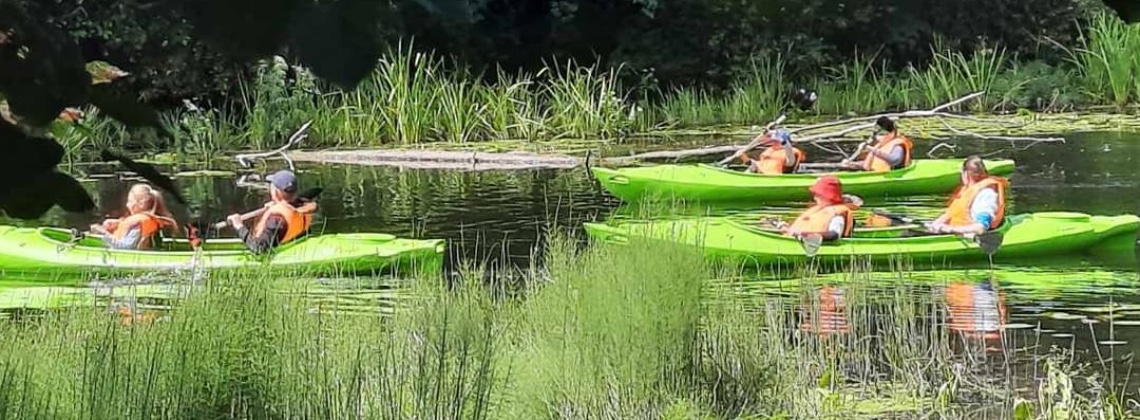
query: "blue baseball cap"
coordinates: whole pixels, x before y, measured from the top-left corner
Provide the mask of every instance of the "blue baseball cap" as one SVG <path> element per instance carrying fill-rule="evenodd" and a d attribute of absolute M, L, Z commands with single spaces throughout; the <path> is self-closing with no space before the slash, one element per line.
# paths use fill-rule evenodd
<path fill-rule="evenodd" d="M 778 129 L 772 134 L 771 138 L 785 145 L 791 144 L 791 136 L 789 132 L 785 129 Z"/>
<path fill-rule="evenodd" d="M 297 187 L 297 180 L 293 172 L 286 170 L 281 170 L 271 175 L 267 178 L 273 186 L 280 190 L 291 193 L 296 191 Z"/>

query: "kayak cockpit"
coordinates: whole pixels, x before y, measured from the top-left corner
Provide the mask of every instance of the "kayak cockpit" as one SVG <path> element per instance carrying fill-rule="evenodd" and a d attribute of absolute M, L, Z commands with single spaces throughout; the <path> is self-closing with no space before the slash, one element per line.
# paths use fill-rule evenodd
<path fill-rule="evenodd" d="M 106 246 L 99 236 L 84 235 L 76 241 L 71 230 L 47 227 L 37 228 L 41 238 L 48 242 L 62 247 L 67 246 L 108 250 L 112 250 Z M 187 239 L 177 238 L 163 238 L 155 243 L 154 248 L 147 250 L 113 250 L 117 252 L 175 253 L 183 252 L 189 253 L 194 251 Z M 243 242 L 236 238 L 207 239 L 202 245 L 202 251 L 214 253 L 224 252 L 233 253 L 243 253 L 247 251 Z M 308 236 L 298 239 L 282 246 L 282 248 L 304 241 Z"/>
<path fill-rule="evenodd" d="M 814 172 L 800 172 L 780 174 L 768 174 L 752 173 L 744 171 L 743 168 L 723 167 L 715 165 L 702 163 L 698 165 L 706 169 L 742 176 L 766 178 L 771 178 L 792 179 L 796 178 L 809 179 L 813 180 L 818 177 L 825 174 L 840 175 L 843 179 L 869 177 L 897 177 L 914 171 L 919 164 L 918 161 L 912 161 L 911 164 L 903 168 L 893 170 L 886 172 L 879 172 L 855 170 L 825 170 Z"/>

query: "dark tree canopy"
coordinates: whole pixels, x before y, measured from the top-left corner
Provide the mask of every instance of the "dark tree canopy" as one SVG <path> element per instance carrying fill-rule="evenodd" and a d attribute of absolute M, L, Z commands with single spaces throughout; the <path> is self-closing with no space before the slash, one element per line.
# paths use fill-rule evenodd
<path fill-rule="evenodd" d="M 64 154 L 62 148 L 44 134 L 46 129 L 66 108 L 92 105 L 129 127 L 152 127 L 163 132 L 156 110 L 139 100 L 139 95 L 129 87 L 129 76 L 94 82 L 79 44 L 49 19 L 44 19 L 46 9 L 59 1 L 0 0 L 0 98 L 7 102 L 6 118 L 0 118 L 0 143 L 6 146 L 0 162 L 0 209 L 13 218 L 37 218 L 55 205 L 71 212 L 91 211 L 95 203 L 74 179 L 55 171 Z M 317 2 L 309 0 L 158 0 L 144 4 L 131 2 L 139 11 L 159 17 L 172 14 L 183 17 L 197 39 L 237 62 L 266 58 L 288 48 L 298 62 L 310 68 L 317 77 L 350 90 L 371 71 L 382 50 L 379 23 L 385 2 L 370 0 L 342 0 Z M 462 15 L 466 2 L 462 0 L 419 0 L 430 9 Z M 159 180 L 155 183 L 173 185 L 167 180 Z"/>

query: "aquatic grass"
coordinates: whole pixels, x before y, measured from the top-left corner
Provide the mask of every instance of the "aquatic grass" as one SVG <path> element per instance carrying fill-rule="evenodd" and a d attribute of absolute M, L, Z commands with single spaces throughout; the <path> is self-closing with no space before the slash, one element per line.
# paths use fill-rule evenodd
<path fill-rule="evenodd" d="M 633 239 L 626 245 L 593 244 L 583 247 L 572 237 L 554 233 L 542 261 L 522 273 L 526 282 L 515 295 L 506 280 L 519 273 L 495 272 L 467 263 L 449 278 L 432 275 L 396 280 L 393 285 L 402 296 L 393 311 L 359 311 L 363 304 L 335 305 L 337 292 L 354 293 L 349 286 L 319 292 L 311 279 L 274 276 L 256 269 L 192 284 L 163 317 L 124 325 L 118 315 L 84 306 L 0 325 L 0 418 L 667 418 L 689 416 L 708 418 L 974 418 L 972 406 L 1020 408 L 1082 419 L 1105 418 L 1126 410 L 1109 390 L 1079 386 L 1075 378 L 1102 373 L 1095 365 L 1078 369 L 1048 355 L 1014 370 L 1004 355 L 989 360 L 952 344 L 961 338 L 949 330 L 939 281 L 920 283 L 902 261 L 888 288 L 874 282 L 857 259 L 848 271 L 824 278 L 805 265 L 793 280 L 780 283 L 780 294 L 748 293 L 769 283 L 734 276 L 737 267 L 712 264 L 695 248 Z M 843 320 L 848 329 L 827 328 L 835 318 Z"/>
<path fill-rule="evenodd" d="M 1078 46 L 1070 47 L 1052 42 L 1068 53 L 1070 62 L 1082 77 L 1086 95 L 1096 101 L 1112 104 L 1119 108 L 1129 104 L 1132 99 L 1140 98 L 1140 82 L 1135 81 L 1140 74 L 1140 61 L 1133 52 L 1140 47 L 1140 29 L 1125 23 L 1111 13 L 1100 13 L 1091 20 L 1086 36 L 1083 32 Z"/>

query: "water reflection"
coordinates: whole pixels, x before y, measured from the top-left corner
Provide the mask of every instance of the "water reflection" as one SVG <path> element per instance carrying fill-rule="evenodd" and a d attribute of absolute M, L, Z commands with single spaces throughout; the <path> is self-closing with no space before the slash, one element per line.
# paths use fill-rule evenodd
<path fill-rule="evenodd" d="M 1005 293 L 995 290 L 990 279 L 977 281 L 954 280 L 950 282 L 945 289 L 945 300 L 947 311 L 948 329 L 961 340 L 952 340 L 952 343 L 961 344 L 968 349 L 978 344 L 987 352 L 1002 352 L 1003 330 L 1008 318 L 1005 303 Z"/>
<path fill-rule="evenodd" d="M 846 306 L 844 299 L 844 291 L 841 287 L 829 286 L 823 286 L 814 293 L 814 299 L 809 300 L 800 306 L 801 321 L 798 330 L 813 333 L 822 337 L 847 333 L 851 331 L 848 322 Z"/>

